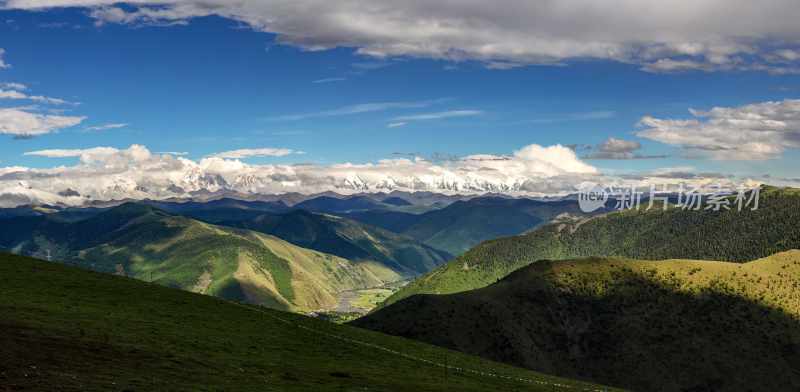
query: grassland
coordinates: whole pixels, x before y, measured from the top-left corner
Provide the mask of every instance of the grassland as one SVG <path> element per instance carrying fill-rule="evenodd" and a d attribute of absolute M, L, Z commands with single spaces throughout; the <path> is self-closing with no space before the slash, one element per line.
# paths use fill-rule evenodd
<path fill-rule="evenodd" d="M 412 341 L 269 309 L 235 303 L 135 280 L 7 254 L 0 255 L 0 390 L 87 391 L 220 391 L 495 391 L 608 390 L 591 384 L 553 377 L 496 363 Z M 470 373 L 455 368 L 479 370 L 508 378 Z M 448 370 L 436 364 L 447 364 Z"/>
<path fill-rule="evenodd" d="M 800 251 L 794 250 L 747 263 L 686 260 L 642 261 L 619 258 L 594 258 L 534 263 L 485 288 L 449 295 L 417 295 L 400 301 L 354 322 L 358 326 L 422 341 L 551 374 L 588 380 L 643 391 L 795 391 L 800 389 L 800 275 Z"/>

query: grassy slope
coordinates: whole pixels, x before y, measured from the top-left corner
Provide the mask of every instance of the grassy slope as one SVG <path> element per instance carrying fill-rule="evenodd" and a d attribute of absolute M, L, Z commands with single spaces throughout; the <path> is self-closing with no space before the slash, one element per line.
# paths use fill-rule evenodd
<path fill-rule="evenodd" d="M 798 390 L 800 386 L 800 259 L 800 251 L 794 250 L 744 264 L 706 261 L 671 260 L 654 262 L 625 259 L 589 259 L 535 263 L 486 288 L 450 295 L 422 295 L 408 298 L 358 320 L 353 324 L 388 333 L 408 337 L 496 360 L 566 377 L 575 377 L 638 390 L 695 391 Z"/>
<path fill-rule="evenodd" d="M 755 211 L 684 211 L 673 208 L 665 212 L 660 210 L 617 212 L 585 221 L 564 222 L 547 225 L 524 235 L 499 239 L 485 242 L 441 267 L 419 278 L 390 297 L 388 304 L 417 293 L 453 293 L 487 286 L 517 269 L 542 259 L 563 259 L 594 256 L 614 256 L 647 259 L 685 258 L 733 261 L 745 261 L 767 256 L 777 252 L 800 247 L 800 190 L 768 188 L 761 192 L 761 207 Z"/>
<path fill-rule="evenodd" d="M 58 249 L 52 256 L 66 260 L 72 264 L 103 272 L 120 274 L 169 286 L 235 300 L 245 301 L 280 309 L 305 312 L 332 309 L 337 305 L 339 292 L 348 290 L 372 287 L 400 279 L 398 274 L 377 263 L 356 263 L 331 255 L 298 247 L 275 237 L 254 232 L 211 225 L 187 218 L 168 214 L 145 206 L 124 205 L 84 221 L 73 223 L 45 223 L 42 229 L 32 229 L 34 241 L 24 241 L 23 250 L 42 256 L 44 250 Z"/>
<path fill-rule="evenodd" d="M 473 375 L 450 370 L 445 381 L 443 369 L 376 349 L 334 338 L 329 335 L 370 343 L 429 360 L 440 361 L 446 356 L 449 365 L 485 371 L 544 382 L 569 384 L 572 391 L 593 387 L 487 361 L 407 340 L 282 312 L 231 303 L 218 299 L 128 279 L 6 254 L 0 254 L 0 365 L 0 389 L 64 391 L 151 390 L 191 391 L 211 390 L 266 391 L 480 391 L 496 390 L 517 391 L 555 390 L 550 386 Z"/>
<path fill-rule="evenodd" d="M 259 214 L 243 220 L 227 221 L 220 223 L 224 225 L 244 228 L 274 235 L 300 246 L 332 254 L 355 261 L 376 261 L 405 276 L 414 276 L 427 272 L 449 260 L 452 256 L 445 252 L 434 249 L 409 237 L 397 234 L 383 229 L 336 216 L 299 210 L 283 214 Z"/>

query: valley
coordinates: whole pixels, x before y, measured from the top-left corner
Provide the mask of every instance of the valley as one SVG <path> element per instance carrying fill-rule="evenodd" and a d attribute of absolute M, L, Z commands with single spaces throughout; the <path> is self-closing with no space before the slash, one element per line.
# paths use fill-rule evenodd
<path fill-rule="evenodd" d="M 45 215 L 14 220 L 14 225 L 4 225 L 0 244 L 21 253 L 63 261 L 68 264 L 103 272 L 132 277 L 163 285 L 275 308 L 303 312 L 334 310 L 341 292 L 378 286 L 403 279 L 403 272 L 373 260 L 354 261 L 297 246 L 273 236 L 251 231 L 213 225 L 180 216 L 172 215 L 149 206 L 127 203 L 76 222 L 63 222 Z"/>
<path fill-rule="evenodd" d="M 125 202 L 87 208 L 40 206 L 1 210 L 0 249 L 53 261 L 46 268 L 63 268 L 59 264 L 101 272 L 116 284 L 129 277 L 143 282 L 148 290 L 159 286 L 206 295 L 260 312 L 272 312 L 280 323 L 315 323 L 314 334 L 321 328 L 361 328 L 385 334 L 417 341 L 480 358 L 470 372 L 480 376 L 487 360 L 558 377 L 633 390 L 694 391 L 775 388 L 798 384 L 791 369 L 800 362 L 800 299 L 796 293 L 800 271 L 798 217 L 800 193 L 792 188 L 763 187 L 760 208 L 750 211 L 688 211 L 678 208 L 640 210 L 581 212 L 576 201 L 477 197 L 415 206 L 415 199 L 385 196 L 335 197 L 330 194 L 293 203 L 277 198 L 266 201 L 238 200 Z M 414 362 L 455 370 L 464 368 L 380 345 L 380 349 Z M 286 391 L 303 378 L 288 370 L 279 383 Z M 336 334 L 335 340 L 374 348 L 372 343 Z M 336 370 L 329 374 L 355 374 Z"/>
<path fill-rule="evenodd" d="M 799 0 L 539 0 L 467 1 L 449 0 L 0 0 L 0 392 L 799 392 L 800 386 L 800 6 Z"/>

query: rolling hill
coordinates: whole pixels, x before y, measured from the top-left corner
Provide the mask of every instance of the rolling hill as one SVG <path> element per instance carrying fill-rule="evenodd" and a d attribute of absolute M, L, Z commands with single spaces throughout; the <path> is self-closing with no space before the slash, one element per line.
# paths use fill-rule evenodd
<path fill-rule="evenodd" d="M 452 256 L 446 252 L 435 249 L 406 236 L 337 216 L 300 210 L 296 210 L 283 214 L 260 214 L 247 219 L 219 222 L 223 225 L 243 228 L 273 235 L 299 246 L 333 254 L 354 261 L 376 261 L 404 276 L 411 277 L 427 272 L 449 260 Z"/>
<path fill-rule="evenodd" d="M 504 365 L 404 339 L 269 309 L 243 305 L 134 280 L 6 254 L 0 254 L 0 276 L 8 277 L 0 287 L 0 385 L 5 390 L 118 391 L 196 391 L 225 390 L 248 391 L 475 391 L 594 391 L 611 389 L 591 384 L 558 378 Z"/>
<path fill-rule="evenodd" d="M 792 391 L 800 389 L 800 257 L 800 251 L 794 250 L 747 263 L 680 260 L 648 261 L 614 258 L 594 258 L 565 261 L 541 261 L 530 265 L 485 288 L 449 295 L 418 295 L 407 298 L 355 321 L 353 325 L 422 341 L 503 362 L 564 377 L 573 377 L 641 391 Z"/>
<path fill-rule="evenodd" d="M 591 218 L 566 217 L 523 235 L 487 241 L 404 287 L 388 299 L 387 304 L 418 293 L 452 293 L 484 287 L 502 278 L 515 270 L 542 259 L 564 259 L 595 256 L 610 256 L 651 259 L 687 258 L 742 262 L 768 256 L 775 253 L 800 247 L 800 190 L 766 187 L 761 190 L 760 207 L 756 210 L 690 211 L 674 208 L 664 211 L 660 209 L 615 212 Z"/>
<path fill-rule="evenodd" d="M 336 308 L 341 292 L 378 286 L 401 279 L 398 273 L 375 261 L 356 262 L 297 246 L 273 236 L 251 231 L 212 225 L 185 217 L 172 215 L 149 206 L 128 203 L 77 222 L 66 222 L 46 216 L 26 217 L 0 221 L 0 247 L 18 253 L 57 260 L 98 271 L 123 275 L 196 292 L 288 310 L 304 312 Z"/>

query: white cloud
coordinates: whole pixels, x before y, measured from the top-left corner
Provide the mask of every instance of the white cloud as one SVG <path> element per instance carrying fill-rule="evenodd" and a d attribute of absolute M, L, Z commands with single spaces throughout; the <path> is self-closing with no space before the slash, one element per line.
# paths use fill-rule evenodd
<path fill-rule="evenodd" d="M 348 79 L 341 77 L 332 77 L 330 78 L 325 78 L 312 81 L 312 83 L 317 84 L 330 83 L 344 81 Z"/>
<path fill-rule="evenodd" d="M 119 152 L 118 149 L 110 147 L 94 147 L 96 148 L 84 149 L 53 149 L 32 151 L 24 153 L 25 156 L 36 156 L 50 158 L 61 158 L 84 157 L 88 160 L 96 160 L 98 156 L 107 156 L 115 154 Z"/>
<path fill-rule="evenodd" d="M 450 111 L 444 111 L 440 112 L 419 114 L 403 116 L 399 116 L 392 119 L 393 121 L 400 122 L 420 121 L 452 118 L 477 116 L 483 114 L 483 112 L 478 110 L 452 110 Z"/>
<path fill-rule="evenodd" d="M 641 144 L 638 142 L 619 139 L 611 137 L 604 142 L 597 146 L 596 151 L 595 151 L 588 155 L 588 158 L 595 159 L 634 159 L 634 151 L 641 149 Z"/>
<path fill-rule="evenodd" d="M 85 127 L 84 130 L 89 131 L 101 131 L 106 130 L 123 128 L 129 126 L 129 124 L 127 123 L 111 123 L 107 124 L 99 125 L 95 126 Z"/>
<path fill-rule="evenodd" d="M 394 122 L 387 124 L 387 127 L 390 128 L 394 128 L 401 127 L 407 125 L 407 122 Z"/>
<path fill-rule="evenodd" d="M 290 149 L 280 148 L 260 148 L 256 149 L 242 149 L 218 153 L 211 155 L 211 157 L 226 159 L 240 159 L 254 157 L 281 157 L 293 154 L 298 154 L 301 153 Z"/>
<path fill-rule="evenodd" d="M 604 120 L 613 118 L 617 115 L 615 111 L 603 110 L 594 111 L 570 113 L 547 117 L 547 116 L 540 117 L 532 120 L 524 121 L 526 123 L 552 123 L 574 121 Z"/>
<path fill-rule="evenodd" d="M 5 49 L 1 48 L 0 49 L 0 69 L 5 69 L 10 68 L 10 64 L 6 63 L 4 59 L 5 51 Z"/>
<path fill-rule="evenodd" d="M 393 56 L 421 57 L 456 61 L 477 60 L 493 68 L 506 68 L 534 64 L 560 64 L 573 59 L 604 59 L 640 65 L 644 70 L 653 72 L 755 70 L 777 73 L 798 72 L 796 52 L 800 46 L 800 9 L 795 0 L 773 0 L 767 5 L 749 0 L 624 0 L 609 6 L 606 2 L 586 0 L 530 1 L 502 0 L 491 6 L 480 0 L 443 1 L 411 1 L 373 0 L 366 7 L 362 1 L 288 0 L 241 1 L 237 0 L 131 0 L 132 8 L 117 7 L 117 0 L 6 0 L 5 8 L 34 10 L 52 7 L 91 7 L 90 14 L 99 23 L 146 24 L 165 25 L 188 22 L 191 18 L 215 15 L 242 22 L 255 30 L 276 33 L 278 42 L 312 51 L 341 47 L 355 48 L 359 54 L 372 56 L 382 61 Z"/>
<path fill-rule="evenodd" d="M 276 149 L 258 149 L 224 153 L 196 161 L 168 154 L 152 154 L 145 146 L 134 145 L 126 149 L 103 147 L 84 149 L 31 151 L 25 155 L 55 158 L 80 158 L 74 166 L 58 166 L 47 169 L 21 168 L 0 168 L 0 189 L 8 189 L 19 185 L 37 192 L 32 198 L 55 200 L 74 203 L 57 195 L 68 188 L 93 199 L 153 198 L 184 197 L 195 191 L 227 191 L 265 193 L 338 191 L 342 193 L 369 192 L 397 190 L 461 193 L 504 192 L 526 194 L 574 183 L 573 179 L 598 175 L 597 169 L 581 161 L 571 149 L 561 146 L 527 146 L 509 155 L 480 154 L 446 162 L 433 162 L 421 158 L 405 159 L 389 159 L 363 164 L 344 163 L 331 165 L 280 165 L 276 164 L 254 165 L 245 163 L 238 159 L 258 155 L 284 153 Z"/>
<path fill-rule="evenodd" d="M 666 158 L 666 155 L 643 155 L 636 152 L 642 148 L 641 143 L 635 141 L 625 140 L 611 137 L 602 143 L 594 147 L 588 146 L 591 152 L 583 158 L 587 159 L 625 160 L 630 159 L 643 159 Z"/>
<path fill-rule="evenodd" d="M 27 86 L 23 84 L 19 83 L 11 82 L 7 82 L 9 83 L 0 83 L 0 88 L 14 90 L 20 91 L 24 91 L 27 90 Z"/>
<path fill-rule="evenodd" d="M 800 148 L 800 100 L 783 100 L 785 101 L 756 103 L 737 107 L 716 107 L 708 111 L 689 110 L 693 117 L 689 119 L 659 119 L 648 116 L 641 119 L 640 124 L 644 129 L 637 132 L 638 136 L 664 143 L 685 148 L 690 155 L 722 160 L 760 160 L 780 157 L 786 148 Z"/>
<path fill-rule="evenodd" d="M 67 104 L 68 102 L 62 99 L 43 96 L 37 96 L 29 95 L 17 89 L 8 90 L 4 90 L 0 89 L 0 99 L 27 100 L 46 104 L 59 105 Z"/>
<path fill-rule="evenodd" d="M 396 109 L 422 108 L 446 101 L 445 99 L 432 100 L 411 102 L 385 102 L 365 103 L 346 106 L 334 109 L 317 112 L 278 116 L 270 119 L 280 121 L 294 121 L 312 118 L 341 116 L 384 111 Z"/>
<path fill-rule="evenodd" d="M 230 192 L 265 194 L 292 192 L 311 193 L 333 191 L 345 194 L 398 190 L 469 194 L 496 192 L 520 196 L 564 195 L 575 193 L 579 184 L 588 181 L 605 185 L 632 186 L 646 190 L 652 184 L 724 185 L 742 183 L 738 179 L 713 173 L 696 173 L 693 168 L 668 168 L 642 174 L 606 175 L 579 159 L 571 149 L 558 145 L 546 147 L 537 145 L 526 146 L 509 155 L 477 154 L 457 159 L 435 162 L 420 158 L 404 159 L 389 159 L 363 164 L 346 163 L 330 165 L 251 165 L 236 159 L 209 157 L 196 161 L 169 154 L 154 154 L 142 145 L 133 145 L 126 149 L 107 147 L 72 150 L 51 150 L 31 151 L 27 155 L 61 158 L 66 157 L 80 158 L 76 165 L 48 168 L 0 167 L 0 208 L 32 203 L 60 203 L 78 205 L 92 200 L 157 199 L 192 196 L 194 192 Z M 769 179 L 771 184 L 798 186 L 800 179 Z"/>
<path fill-rule="evenodd" d="M 72 127 L 81 123 L 86 117 L 74 116 L 50 115 L 34 113 L 18 108 L 0 108 L 0 134 L 13 135 L 17 137 L 31 137 L 51 133 L 66 128 Z"/>

